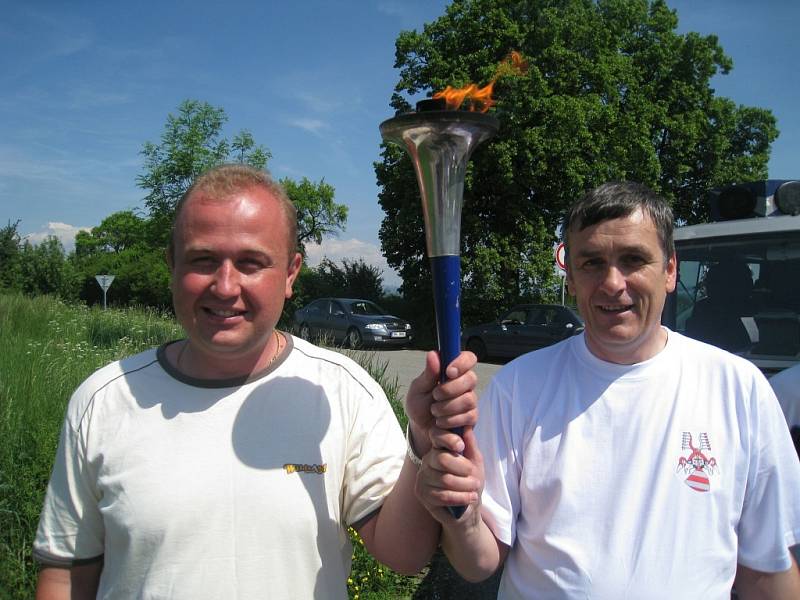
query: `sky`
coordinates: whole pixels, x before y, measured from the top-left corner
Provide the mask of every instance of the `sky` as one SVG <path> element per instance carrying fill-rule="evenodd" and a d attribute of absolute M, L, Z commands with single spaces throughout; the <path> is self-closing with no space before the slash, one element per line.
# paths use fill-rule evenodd
<path fill-rule="evenodd" d="M 308 262 L 315 265 L 324 255 L 334 260 L 362 258 L 384 270 L 384 284 L 390 288 L 400 283 L 381 255 L 378 232 L 382 218 L 373 164 L 380 154 L 379 123 L 394 115 L 388 103 L 400 73 L 394 67 L 394 43 L 400 31 L 418 29 L 443 14 L 448 1 L 436 0 L 307 0 L 303 2 L 175 1 L 100 2 L 91 0 L 23 2 L 3 1 L 0 22 L 0 226 L 19 221 L 18 231 L 35 243 L 49 234 L 58 236 L 70 250 L 77 230 L 96 226 L 114 211 L 142 209 L 145 192 L 136 186 L 136 176 L 143 173 L 142 147 L 147 141 L 158 143 L 167 118 L 185 98 L 199 100 L 224 109 L 229 119 L 222 133 L 229 138 L 245 128 L 273 154 L 267 167 L 276 178 L 324 180 L 336 188 L 336 201 L 350 207 L 346 230 L 308 249 Z M 781 135 L 773 145 L 768 174 L 771 179 L 800 179 L 800 78 L 798 74 L 800 3 L 796 0 L 667 0 L 679 15 L 679 32 L 715 33 L 735 66 L 729 74 L 711 80 L 716 92 L 740 104 L 768 108 L 776 115 Z"/>

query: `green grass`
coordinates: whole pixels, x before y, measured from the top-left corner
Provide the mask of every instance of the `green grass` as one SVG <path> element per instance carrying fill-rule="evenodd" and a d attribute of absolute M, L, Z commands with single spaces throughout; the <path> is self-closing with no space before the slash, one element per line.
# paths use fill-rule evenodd
<path fill-rule="evenodd" d="M 138 309 L 107 310 L 67 304 L 50 297 L 27 298 L 22 296 L 0 294 L 0 446 L 0 599 L 19 600 L 33 598 L 37 569 L 31 557 L 32 544 L 67 402 L 74 389 L 92 372 L 109 362 L 183 336 L 181 328 L 167 315 Z M 376 599 L 411 597 L 418 579 L 399 576 L 375 561 L 366 553 L 355 531 L 350 531 L 354 546 L 353 566 L 347 588 L 351 598 Z M 403 426 L 405 417 L 397 395 L 398 383 L 387 376 L 387 363 L 380 362 L 374 354 L 359 353 L 354 357 L 383 386 Z"/>
<path fill-rule="evenodd" d="M 72 392 L 85 377 L 104 364 L 183 335 L 177 324 L 152 311 L 134 310 L 101 310 L 66 304 L 50 297 L 28 298 L 17 295 L 0 295 L 0 446 L 0 598 L 32 598 L 37 570 L 31 558 L 31 546 L 54 456 L 66 404 Z"/>

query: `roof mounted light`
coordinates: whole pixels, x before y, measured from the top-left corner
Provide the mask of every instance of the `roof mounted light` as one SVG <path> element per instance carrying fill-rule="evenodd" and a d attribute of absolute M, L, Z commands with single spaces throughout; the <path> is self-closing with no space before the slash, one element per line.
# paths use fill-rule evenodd
<path fill-rule="evenodd" d="M 791 215 L 796 215 L 800 214 L 800 181 L 788 181 L 779 186 L 774 195 L 775 202 L 779 210 L 783 213 Z"/>

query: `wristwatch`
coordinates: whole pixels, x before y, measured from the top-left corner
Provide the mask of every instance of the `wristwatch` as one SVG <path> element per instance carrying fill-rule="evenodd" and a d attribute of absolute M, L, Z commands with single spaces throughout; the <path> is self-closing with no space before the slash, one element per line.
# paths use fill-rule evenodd
<path fill-rule="evenodd" d="M 406 434 L 407 450 L 406 454 L 409 459 L 412 463 L 418 467 L 422 466 L 422 460 L 417 454 L 413 446 L 410 431 L 410 424 L 407 424 L 406 430 Z"/>

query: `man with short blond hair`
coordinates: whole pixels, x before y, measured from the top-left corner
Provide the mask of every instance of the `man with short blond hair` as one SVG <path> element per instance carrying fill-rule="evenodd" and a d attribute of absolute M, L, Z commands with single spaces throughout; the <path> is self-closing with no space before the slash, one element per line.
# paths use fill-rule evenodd
<path fill-rule="evenodd" d="M 413 495 L 418 470 L 383 390 L 361 367 L 343 355 L 313 345 L 275 328 L 300 270 L 294 211 L 284 193 L 262 173 L 237 165 L 219 167 L 202 176 L 179 203 L 168 256 L 174 309 L 187 337 L 108 365 L 88 378 L 71 398 L 34 546 L 34 557 L 42 564 L 37 595 L 40 599 L 95 598 L 345 598 L 352 551 L 346 529 L 353 526 L 377 560 L 399 571 L 414 574 L 427 563 L 439 540 L 439 526 Z M 458 452 L 464 446 L 455 434 L 431 432 L 433 424 L 446 429 L 475 422 L 474 357 L 463 353 L 448 368 L 449 382 L 437 386 L 438 357 L 429 352 L 424 372 L 411 383 L 406 401 L 410 447 L 425 453 L 433 442 Z"/>

